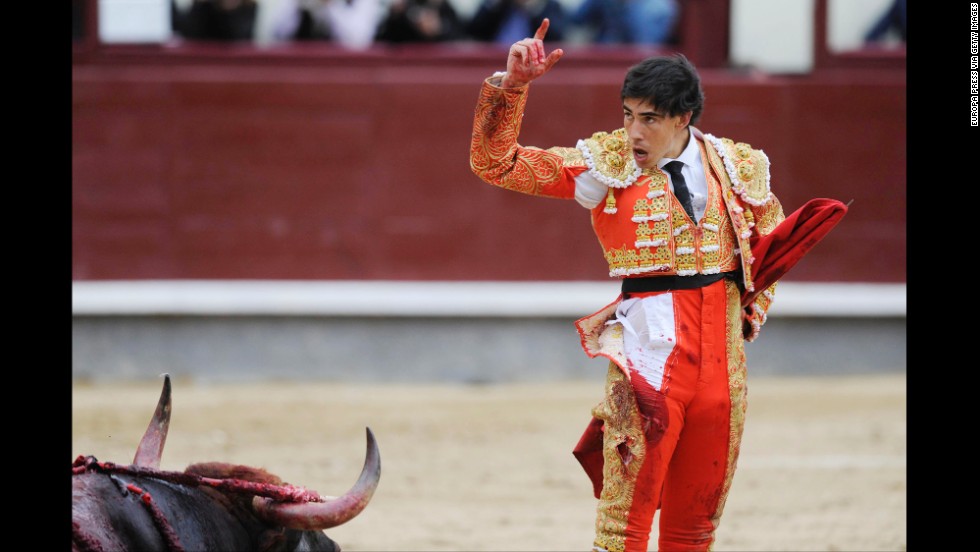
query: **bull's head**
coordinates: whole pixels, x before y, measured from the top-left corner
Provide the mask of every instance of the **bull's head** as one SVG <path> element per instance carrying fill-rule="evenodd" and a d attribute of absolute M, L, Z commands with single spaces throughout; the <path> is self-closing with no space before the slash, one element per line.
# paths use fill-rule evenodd
<path fill-rule="evenodd" d="M 338 497 L 324 497 L 313 491 L 283 483 L 279 478 L 260 469 L 215 462 L 192 464 L 183 473 L 158 470 L 169 427 L 171 408 L 171 387 L 169 375 L 165 375 L 163 390 L 150 423 L 139 445 L 132 465 L 124 466 L 80 456 L 73 465 L 73 550 L 128 549 L 155 549 L 163 541 L 169 550 L 199 549 L 298 550 L 340 550 L 321 530 L 345 523 L 359 514 L 372 498 L 380 477 L 380 457 L 374 436 L 368 427 L 366 457 L 359 479 L 348 492 Z M 140 496 L 137 515 L 131 508 L 135 496 Z"/>
<path fill-rule="evenodd" d="M 321 530 L 345 523 L 360 513 L 372 498 L 380 479 L 380 457 L 376 441 L 371 430 L 366 428 L 367 448 L 365 461 L 359 478 L 352 488 L 342 496 L 336 497 L 308 496 L 303 501 L 287 502 L 261 496 L 254 496 L 252 504 L 256 515 L 271 524 L 299 530 Z M 134 465 L 155 468 L 159 466 L 169 427 L 171 410 L 171 386 L 169 374 L 164 374 L 164 385 L 156 409 L 134 457 Z"/>

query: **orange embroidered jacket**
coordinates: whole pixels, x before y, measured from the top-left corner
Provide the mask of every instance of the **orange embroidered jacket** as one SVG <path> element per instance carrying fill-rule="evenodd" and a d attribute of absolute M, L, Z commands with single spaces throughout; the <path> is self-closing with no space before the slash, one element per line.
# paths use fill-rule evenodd
<path fill-rule="evenodd" d="M 586 171 L 609 188 L 605 200 L 591 210 L 593 228 L 609 265 L 610 277 L 711 274 L 741 268 L 745 289 L 754 291 L 749 240 L 754 235 L 768 235 L 785 217 L 780 204 L 769 188 L 769 160 L 762 151 L 726 138 L 717 138 L 691 127 L 692 134 L 698 141 L 708 183 L 708 200 L 705 213 L 695 225 L 670 191 L 666 175 L 660 169 L 642 170 L 636 166 L 624 128 L 608 132 L 597 132 L 572 147 L 537 148 L 517 143 L 529 87 L 501 89 L 488 78 L 483 84 L 475 112 L 469 162 L 474 173 L 490 185 L 531 195 L 568 199 L 575 198 L 575 177 Z M 747 328 L 746 339 L 752 342 L 757 336 L 774 296 L 775 284 L 760 294 L 747 313 L 751 328 Z"/>

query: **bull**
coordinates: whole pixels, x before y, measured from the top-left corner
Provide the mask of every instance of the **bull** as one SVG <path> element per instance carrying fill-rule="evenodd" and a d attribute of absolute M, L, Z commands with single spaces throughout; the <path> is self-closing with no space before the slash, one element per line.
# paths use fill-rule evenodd
<path fill-rule="evenodd" d="M 380 456 L 373 433 L 367 428 L 367 453 L 361 473 L 353 487 L 340 497 L 322 496 L 314 491 L 284 483 L 280 478 L 262 469 L 219 462 L 195 463 L 180 472 L 159 470 L 159 466 L 169 427 L 171 407 L 171 385 L 169 375 L 165 375 L 163 389 L 154 414 L 130 465 L 101 462 L 92 456 L 79 456 L 73 463 L 72 490 L 72 552 L 121 551 L 261 551 L 265 552 L 340 551 L 340 546 L 322 531 L 349 521 L 365 508 L 373 495 L 380 477 Z"/>

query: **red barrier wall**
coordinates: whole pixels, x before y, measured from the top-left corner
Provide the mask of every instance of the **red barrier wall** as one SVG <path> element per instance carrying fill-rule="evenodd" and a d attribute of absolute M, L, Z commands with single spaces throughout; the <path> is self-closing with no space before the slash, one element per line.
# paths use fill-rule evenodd
<path fill-rule="evenodd" d="M 192 55 L 144 55 L 138 48 L 73 63 L 73 279 L 80 280 L 125 279 L 209 279 L 600 280 L 609 277 L 586 211 L 574 202 L 529 197 L 492 188 L 469 172 L 468 149 L 473 111 L 481 80 L 504 65 L 505 51 L 491 48 L 423 49 L 342 53 L 322 47 L 287 53 L 199 49 Z M 902 69 L 819 70 L 805 76 L 776 77 L 716 69 L 701 70 L 707 101 L 699 128 L 762 148 L 771 159 L 772 186 L 788 213 L 813 196 L 855 201 L 838 227 L 785 278 L 796 281 L 904 282 L 906 265 L 906 80 Z M 554 71 L 532 85 L 520 142 L 536 146 L 571 145 L 596 130 L 612 130 L 622 124 L 618 92 L 626 68 L 650 52 L 584 49 L 569 52 Z"/>

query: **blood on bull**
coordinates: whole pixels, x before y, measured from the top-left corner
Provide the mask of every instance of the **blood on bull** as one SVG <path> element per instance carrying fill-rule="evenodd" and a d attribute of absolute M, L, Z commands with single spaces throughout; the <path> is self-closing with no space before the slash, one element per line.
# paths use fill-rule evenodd
<path fill-rule="evenodd" d="M 171 384 L 169 376 L 165 374 L 163 389 L 152 419 L 138 447 L 132 464 L 124 465 L 100 461 L 93 456 L 79 456 L 72 464 L 72 551 L 80 552 L 132 550 L 173 552 L 224 550 L 273 552 L 340 551 L 340 546 L 322 531 L 343 524 L 358 515 L 372 498 L 380 477 L 380 457 L 374 434 L 367 428 L 367 452 L 359 479 L 346 493 L 338 497 L 322 496 L 314 491 L 285 483 L 278 477 L 262 469 L 220 462 L 193 463 L 182 472 L 160 470 L 159 465 L 169 428 L 171 405 Z"/>

